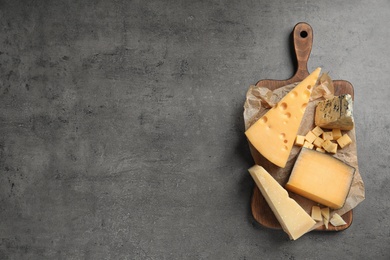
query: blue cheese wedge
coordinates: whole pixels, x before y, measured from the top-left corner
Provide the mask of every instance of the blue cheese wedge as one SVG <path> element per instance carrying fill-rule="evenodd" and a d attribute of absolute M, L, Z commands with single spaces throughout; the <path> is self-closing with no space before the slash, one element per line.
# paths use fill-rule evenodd
<path fill-rule="evenodd" d="M 346 94 L 344 95 L 336 96 L 334 98 L 322 101 L 317 104 L 315 115 L 315 122 L 316 126 L 327 129 L 334 129 L 349 130 L 353 129 L 354 125 L 353 112 L 353 102 L 352 98 L 350 94 Z"/>

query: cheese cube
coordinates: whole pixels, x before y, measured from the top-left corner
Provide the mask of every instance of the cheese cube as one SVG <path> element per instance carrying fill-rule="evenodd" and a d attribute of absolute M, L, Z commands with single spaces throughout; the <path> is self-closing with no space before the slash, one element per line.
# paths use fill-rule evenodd
<path fill-rule="evenodd" d="M 310 149 L 313 149 L 314 147 L 315 146 L 307 141 L 305 141 L 303 147 Z"/>
<path fill-rule="evenodd" d="M 320 147 L 316 148 L 316 151 L 323 153 L 327 152 L 322 148 L 318 148 Z"/>
<path fill-rule="evenodd" d="M 304 234 L 310 231 L 316 223 L 304 209 L 294 200 L 290 198 L 287 191 L 261 166 L 255 165 L 248 170 L 262 194 L 281 225 L 283 230 L 289 235 L 290 239 L 296 240 Z"/>
<path fill-rule="evenodd" d="M 305 141 L 305 136 L 299 135 L 296 136 L 295 145 L 299 146 L 303 146 Z"/>
<path fill-rule="evenodd" d="M 317 137 L 314 141 L 313 143 L 316 148 L 321 148 L 324 141 L 325 140 L 320 137 Z"/>
<path fill-rule="evenodd" d="M 327 132 L 323 132 L 322 137 L 324 140 L 333 140 L 333 135 L 331 131 Z"/>
<path fill-rule="evenodd" d="M 313 143 L 313 142 L 316 138 L 317 136 L 311 131 L 310 131 L 306 134 L 305 139 L 305 140 L 309 142 L 309 143 Z"/>
<path fill-rule="evenodd" d="M 348 145 L 352 143 L 352 141 L 348 135 L 346 134 L 343 135 L 343 136 L 338 139 L 337 140 L 337 141 L 341 148 L 343 148 Z"/>
<path fill-rule="evenodd" d="M 316 221 L 322 221 L 322 219 L 321 210 L 319 206 L 312 206 L 312 208 L 311 217 Z"/>
<path fill-rule="evenodd" d="M 337 152 L 337 144 L 330 141 L 330 140 L 325 140 L 322 144 L 322 148 L 323 146 L 324 150 L 330 153 L 336 154 Z"/>
<path fill-rule="evenodd" d="M 315 85 L 322 68 L 318 68 L 314 71 L 281 99 L 278 103 L 250 127 L 246 130 L 245 134 L 250 142 L 256 150 L 272 163 L 280 167 L 284 168 L 287 162 L 302 120 L 304 114 L 311 95 L 311 92 Z"/>
<path fill-rule="evenodd" d="M 288 181 L 286 185 L 286 189 L 326 206 L 335 209 L 341 208 L 343 206 L 349 192 L 355 172 L 354 168 L 350 166 L 330 155 L 317 152 L 313 150 L 302 148 L 294 166 Z"/>
<path fill-rule="evenodd" d="M 321 135 L 324 131 L 318 126 L 317 126 L 312 130 L 311 130 L 317 137 Z"/>
<path fill-rule="evenodd" d="M 332 129 L 333 140 L 337 140 L 338 139 L 342 136 L 341 129 Z"/>

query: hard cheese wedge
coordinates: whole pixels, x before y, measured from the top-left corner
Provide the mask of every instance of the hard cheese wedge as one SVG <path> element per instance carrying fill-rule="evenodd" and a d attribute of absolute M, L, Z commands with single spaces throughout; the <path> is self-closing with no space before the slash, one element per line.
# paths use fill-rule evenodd
<path fill-rule="evenodd" d="M 280 167 L 284 168 L 286 164 L 296 137 L 300 125 L 314 85 L 315 85 L 321 70 L 322 69 L 318 68 L 306 78 L 277 103 L 277 105 L 272 108 L 247 130 L 245 133 L 248 139 L 258 152 L 262 154 L 267 159 L 274 164 Z"/>
<path fill-rule="evenodd" d="M 289 235 L 290 239 L 296 240 L 304 234 L 311 230 L 316 223 L 304 209 L 294 200 L 289 197 L 287 191 L 261 166 L 256 165 L 249 169 L 249 171 L 260 190 L 285 232 Z"/>
<path fill-rule="evenodd" d="M 335 209 L 341 208 L 343 206 L 350 189 L 351 184 L 354 176 L 355 168 L 352 167 L 337 159 L 332 156 L 309 149 L 302 148 L 302 149 L 297 159 L 289 179 L 286 185 L 286 189 L 293 192 L 329 207 Z"/>

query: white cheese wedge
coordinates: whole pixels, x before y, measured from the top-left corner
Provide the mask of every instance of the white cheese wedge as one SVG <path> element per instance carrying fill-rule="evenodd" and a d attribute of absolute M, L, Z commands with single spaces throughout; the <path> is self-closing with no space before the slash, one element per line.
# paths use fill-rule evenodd
<path fill-rule="evenodd" d="M 339 214 L 335 213 L 330 220 L 330 223 L 334 226 L 339 226 L 347 224 L 342 218 Z"/>
<path fill-rule="evenodd" d="M 337 96 L 331 99 L 322 101 L 317 104 L 315 115 L 315 125 L 323 128 L 330 129 L 337 128 L 343 130 L 349 130 L 353 129 L 354 125 L 353 112 L 353 103 L 351 95 L 347 94 L 343 95 Z"/>
<path fill-rule="evenodd" d="M 316 223 L 304 209 L 294 200 L 289 197 L 287 192 L 264 168 L 258 165 L 255 165 L 248 170 L 265 199 L 281 225 L 283 230 L 289 235 L 290 239 L 295 240 L 311 230 Z"/>

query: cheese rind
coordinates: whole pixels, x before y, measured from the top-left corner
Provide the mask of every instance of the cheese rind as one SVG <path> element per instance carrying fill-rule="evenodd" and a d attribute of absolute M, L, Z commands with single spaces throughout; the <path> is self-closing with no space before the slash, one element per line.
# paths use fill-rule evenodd
<path fill-rule="evenodd" d="M 249 168 L 249 172 L 273 212 L 281 225 L 283 230 L 289 235 L 290 239 L 296 240 L 304 234 L 310 231 L 316 223 L 304 209 L 294 200 L 289 197 L 287 192 L 264 168 L 258 165 Z"/>
<path fill-rule="evenodd" d="M 341 208 L 344 204 L 350 189 L 356 168 L 354 168 L 337 159 L 332 156 L 312 150 L 302 148 L 294 166 L 288 181 L 286 185 L 286 189 L 326 206 L 335 209 Z"/>
<path fill-rule="evenodd" d="M 349 130 L 353 129 L 354 125 L 353 112 L 353 106 L 352 95 L 348 94 L 337 96 L 331 99 L 322 101 L 318 103 L 316 108 L 315 115 L 315 124 L 320 127 L 330 129 L 337 128 L 343 130 Z"/>
<path fill-rule="evenodd" d="M 258 152 L 275 165 L 284 168 L 288 160 L 292 148 L 307 105 L 313 88 L 316 83 L 321 70 L 322 69 L 318 68 L 300 83 L 284 97 L 272 108 L 249 128 L 245 133 L 249 141 Z"/>

